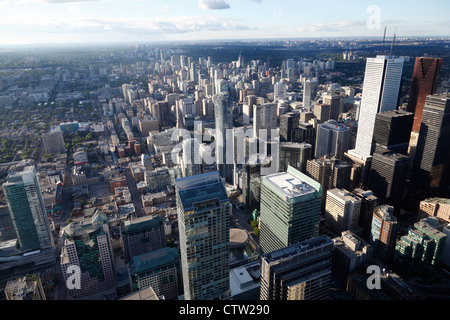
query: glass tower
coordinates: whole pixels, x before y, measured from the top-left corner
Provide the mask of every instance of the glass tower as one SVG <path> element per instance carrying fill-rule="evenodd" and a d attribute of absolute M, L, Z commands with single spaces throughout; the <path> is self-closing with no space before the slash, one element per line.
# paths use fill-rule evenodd
<path fill-rule="evenodd" d="M 17 234 L 18 244 L 22 250 L 37 250 L 54 247 L 53 239 L 41 191 L 37 180 L 36 171 L 34 166 L 27 166 L 22 171 L 10 172 L 7 178 L 7 182 L 3 186 L 7 200 L 13 224 Z"/>
<path fill-rule="evenodd" d="M 180 245 L 182 273 L 185 300 L 206 300 L 227 298 L 229 294 L 229 266 L 230 260 L 229 233 L 231 205 L 223 183 L 217 171 L 175 180 L 176 190 Z"/>
<path fill-rule="evenodd" d="M 320 184 L 294 168 L 289 166 L 286 172 L 279 173 L 263 177 L 262 180 L 260 200 L 260 243 L 262 252 L 266 253 L 281 249 L 318 235 L 321 209 L 322 188 Z"/>

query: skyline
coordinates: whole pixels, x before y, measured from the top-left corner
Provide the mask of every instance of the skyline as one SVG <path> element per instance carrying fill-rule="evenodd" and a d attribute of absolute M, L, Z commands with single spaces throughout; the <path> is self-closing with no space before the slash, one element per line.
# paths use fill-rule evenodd
<path fill-rule="evenodd" d="M 390 3 L 384 0 L 375 2 L 365 1 L 336 4 L 329 0 L 313 3 L 301 3 L 291 0 L 282 1 L 272 0 L 196 0 L 186 1 L 174 0 L 168 1 L 116 0 L 0 0 L 0 45 L 76 43 L 146 42 L 261 39 L 372 37 L 382 37 L 386 25 L 388 39 L 392 37 L 396 29 L 397 37 L 450 37 L 450 20 L 445 14 L 450 8 L 450 3 L 441 0 L 429 1 L 429 8 L 441 8 L 434 10 L 432 16 L 423 14 L 423 8 L 418 1 L 410 1 L 407 6 L 401 3 Z"/>

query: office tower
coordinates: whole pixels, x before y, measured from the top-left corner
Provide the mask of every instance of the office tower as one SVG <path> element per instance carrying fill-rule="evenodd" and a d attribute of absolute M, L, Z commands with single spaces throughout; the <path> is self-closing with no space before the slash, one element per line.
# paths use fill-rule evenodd
<path fill-rule="evenodd" d="M 378 56 L 375 58 L 368 58 L 366 64 L 365 76 L 364 80 L 357 136 L 355 149 L 355 153 L 359 155 L 362 159 L 366 159 L 371 156 L 371 150 L 376 113 L 397 109 L 398 99 L 404 59 L 385 56 Z"/>
<path fill-rule="evenodd" d="M 314 107 L 314 112 L 313 112 L 319 123 L 323 123 L 329 120 L 330 120 L 330 105 L 326 104 L 316 104 Z"/>
<path fill-rule="evenodd" d="M 274 101 L 286 99 L 287 95 L 287 85 L 284 81 L 280 81 L 280 82 L 275 83 L 274 88 Z"/>
<path fill-rule="evenodd" d="M 233 123 L 232 104 L 228 93 L 222 93 L 214 96 L 215 121 L 216 137 L 216 163 L 221 177 L 225 179 L 226 182 L 232 184 L 233 180 L 234 157 L 233 152 Z"/>
<path fill-rule="evenodd" d="M 182 141 L 182 152 L 180 164 L 181 166 L 183 177 L 193 176 L 202 173 L 202 159 L 200 153 L 200 142 L 196 139 L 187 139 Z"/>
<path fill-rule="evenodd" d="M 413 132 L 419 132 L 421 127 L 423 111 L 427 96 L 435 94 L 439 79 L 440 72 L 443 60 L 439 58 L 423 57 L 416 57 L 412 80 L 409 101 L 407 109 L 410 112 L 414 114 L 414 121 L 412 129 Z"/>
<path fill-rule="evenodd" d="M 169 127 L 170 125 L 171 108 L 168 102 L 164 101 L 157 101 L 159 102 L 152 103 L 151 106 L 151 113 L 154 118 L 158 119 L 159 125 L 159 129 L 161 130 L 166 127 Z"/>
<path fill-rule="evenodd" d="M 417 57 L 415 61 L 408 106 L 407 110 L 415 115 L 409 144 L 408 154 L 413 162 L 417 145 L 419 133 L 422 121 L 424 107 L 427 96 L 435 95 L 439 79 L 440 72 L 443 60 L 439 58 L 423 57 Z"/>
<path fill-rule="evenodd" d="M 344 156 L 344 152 L 348 151 L 350 143 L 351 133 L 349 129 L 345 125 L 341 124 L 334 120 L 330 120 L 323 124 L 318 124 L 315 152 L 315 158 L 319 158 L 325 156 L 335 157 L 342 160 Z"/>
<path fill-rule="evenodd" d="M 127 264 L 131 287 L 131 292 L 136 292 L 143 289 L 151 287 L 154 291 L 157 297 L 162 297 L 163 296 L 165 300 L 175 300 L 179 296 L 181 287 L 180 262 L 180 257 L 176 248 L 161 248 L 161 249 L 133 257 L 131 261 Z"/>
<path fill-rule="evenodd" d="M 299 124 L 299 113 L 290 112 L 280 116 L 280 141 L 283 142 L 288 141 L 292 141 L 291 138 L 291 133 L 293 129 L 298 128 Z"/>
<path fill-rule="evenodd" d="M 115 277 L 115 271 L 110 233 L 107 216 L 98 210 L 91 218 L 86 218 L 78 222 L 73 222 L 66 226 L 63 230 L 64 241 L 61 250 L 60 262 L 62 271 L 66 285 L 73 282 L 70 278 L 73 273 L 73 266 L 79 268 L 81 278 L 79 288 L 74 284 L 73 288 L 67 285 L 67 293 L 72 298 L 91 298 L 98 299 L 103 298 L 108 300 L 116 298 Z"/>
<path fill-rule="evenodd" d="M 331 283 L 331 276 L 332 260 L 334 244 L 327 236 L 320 236 L 265 254 L 261 256 L 261 277 L 260 300 L 324 300 L 328 298 L 329 291 Z"/>
<path fill-rule="evenodd" d="M 144 254 L 149 252 L 158 250 L 166 246 L 166 241 L 164 229 L 164 225 L 162 217 L 158 215 L 154 215 L 150 216 L 146 216 L 124 221 L 120 224 L 120 228 L 123 252 L 125 262 L 129 262 L 133 257 Z"/>
<path fill-rule="evenodd" d="M 434 218 L 425 218 L 414 224 L 413 228 L 408 228 L 408 232 L 397 241 L 395 249 L 394 262 L 394 266 L 401 274 L 413 274 L 425 276 L 433 276 L 433 273 L 439 271 L 447 238 L 446 234 L 436 228 L 439 223 L 439 219 Z"/>
<path fill-rule="evenodd" d="M 419 218 L 436 217 L 450 223 L 450 199 L 442 198 L 428 198 L 420 202 L 419 209 Z"/>
<path fill-rule="evenodd" d="M 445 95 L 438 95 L 428 96 L 425 103 L 420 131 L 411 174 L 412 187 L 420 192 L 420 196 L 431 197 L 448 197 L 449 193 L 448 189 L 450 181 L 450 94 Z"/>
<path fill-rule="evenodd" d="M 7 177 L 7 182 L 2 184 L 17 237 L 17 244 L 21 250 L 38 250 L 48 248 L 54 248 L 54 243 L 49 222 L 42 195 L 37 178 L 36 170 L 34 166 L 27 166 L 21 171 L 11 171 Z"/>
<path fill-rule="evenodd" d="M 327 191 L 324 217 L 325 219 L 325 225 L 333 232 L 338 235 L 347 230 L 354 232 L 356 234 L 360 234 L 362 230 L 360 228 L 358 224 L 359 222 L 359 217 L 361 209 L 361 199 L 344 189 L 339 189 L 335 188 Z"/>
<path fill-rule="evenodd" d="M 318 86 L 318 81 L 315 79 L 306 79 L 303 85 L 304 86 L 303 91 L 303 107 L 308 110 L 310 110 L 312 105 L 312 102 L 315 98 Z"/>
<path fill-rule="evenodd" d="M 384 152 L 380 153 L 377 152 L 373 154 L 372 164 L 369 176 L 368 188 L 378 197 L 383 204 L 389 204 L 399 209 L 402 201 L 406 185 L 406 181 L 410 167 L 410 160 L 407 156 L 384 149 Z"/>
<path fill-rule="evenodd" d="M 352 165 L 348 163 L 341 161 L 334 163 L 332 178 L 331 184 L 333 188 L 345 189 L 349 189 L 350 185 L 350 178 L 352 169 Z"/>
<path fill-rule="evenodd" d="M 347 150 L 349 151 L 344 153 L 344 161 L 352 165 L 352 170 L 350 180 L 350 189 L 359 188 L 363 188 L 363 189 L 367 188 L 372 158 L 371 156 L 364 159 L 364 158 L 354 150 Z"/>
<path fill-rule="evenodd" d="M 45 153 L 48 154 L 57 154 L 64 153 L 66 152 L 63 134 L 61 131 L 57 131 L 53 132 L 47 133 L 42 134 L 42 140 L 44 148 Z"/>
<path fill-rule="evenodd" d="M 307 161 L 312 159 L 312 147 L 310 144 L 302 143 L 284 142 L 280 144 L 279 159 L 279 171 L 286 171 L 289 166 L 291 166 L 300 171 L 306 174 L 306 167 Z"/>
<path fill-rule="evenodd" d="M 28 275 L 12 280 L 8 281 L 4 290 L 5 295 L 7 300 L 46 300 L 46 298 L 40 277 L 35 274 L 28 274 Z"/>
<path fill-rule="evenodd" d="M 255 154 L 250 157 L 242 167 L 243 172 L 242 175 L 242 193 L 244 201 L 246 208 L 252 211 L 256 209 L 260 210 L 260 199 L 261 177 L 261 168 L 268 165 L 268 160 L 262 158 L 259 154 Z"/>
<path fill-rule="evenodd" d="M 406 155 L 409 143 L 412 125 L 414 118 L 414 114 L 403 110 L 390 110 L 392 111 L 381 112 L 376 115 L 373 137 L 373 145 L 372 152 L 385 148 Z"/>
<path fill-rule="evenodd" d="M 341 97 L 338 95 L 332 94 L 328 94 L 324 96 L 323 100 L 323 104 L 328 105 L 330 106 L 330 110 L 329 119 L 334 120 L 339 120 L 340 109 Z"/>
<path fill-rule="evenodd" d="M 304 142 L 313 145 L 315 148 L 316 138 L 316 130 L 312 124 L 301 122 L 299 122 L 298 128 L 294 128 L 292 131 L 291 136 L 291 142 L 300 142 L 300 143 Z"/>
<path fill-rule="evenodd" d="M 376 207 L 373 213 L 371 228 L 370 243 L 374 248 L 374 254 L 384 262 L 389 262 L 392 256 L 395 243 L 395 239 L 397 230 L 397 218 L 393 215 L 394 211 L 394 207 L 382 204 L 384 205 Z"/>
<path fill-rule="evenodd" d="M 318 235 L 321 205 L 322 191 L 320 184 L 305 175 L 292 167 L 288 167 L 287 172 L 284 172 L 266 176 L 262 178 L 261 188 L 260 205 L 260 244 L 262 253 L 266 253 L 281 249 Z"/>
<path fill-rule="evenodd" d="M 277 130 L 277 104 L 271 103 L 268 103 L 260 105 L 253 105 L 253 129 L 254 131 L 253 136 L 255 137 L 262 138 L 271 137 L 271 130 Z"/>
<path fill-rule="evenodd" d="M 357 196 L 361 199 L 361 208 L 359 221 L 359 225 L 362 229 L 362 238 L 369 242 L 371 231 L 371 226 L 373 213 L 376 207 L 380 205 L 379 199 L 375 196 L 371 190 L 364 190 L 359 188 L 355 188 L 352 193 Z"/>
<path fill-rule="evenodd" d="M 332 271 L 334 275 L 336 275 L 343 284 L 347 284 L 347 277 L 355 271 L 359 269 L 367 262 L 372 259 L 373 251 L 373 247 L 350 230 L 346 230 L 341 233 L 340 237 L 332 239 L 334 243 Z"/>
<path fill-rule="evenodd" d="M 229 265 L 230 259 L 229 236 L 230 215 L 231 205 L 223 183 L 217 171 L 176 180 L 175 184 L 177 203 L 182 273 L 185 300 L 205 300 L 226 298 L 229 294 Z"/>

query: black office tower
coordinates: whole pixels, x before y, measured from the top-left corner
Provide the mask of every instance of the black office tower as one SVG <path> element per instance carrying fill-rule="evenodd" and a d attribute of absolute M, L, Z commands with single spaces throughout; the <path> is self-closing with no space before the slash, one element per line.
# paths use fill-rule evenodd
<path fill-rule="evenodd" d="M 395 152 L 406 155 L 408 148 L 412 126 L 414 121 L 414 115 L 413 113 L 401 110 L 393 110 L 391 111 L 383 112 L 376 115 L 373 137 L 373 147 L 372 151 L 382 150 L 383 147 Z"/>
<path fill-rule="evenodd" d="M 425 104 L 414 161 L 411 177 L 411 187 L 414 188 L 420 198 L 433 197 L 450 197 L 449 187 L 450 179 L 450 94 L 443 95 L 432 95 L 427 97 Z"/>
<path fill-rule="evenodd" d="M 280 141 L 283 142 L 288 141 L 292 141 L 291 135 L 293 129 L 298 128 L 299 124 L 299 120 L 300 118 L 299 113 L 290 112 L 280 116 Z"/>
<path fill-rule="evenodd" d="M 375 152 L 373 156 L 371 169 L 369 175 L 369 181 L 368 186 L 383 204 L 388 204 L 395 207 L 397 211 L 400 209 L 406 185 L 406 181 L 410 167 L 410 160 L 407 156 L 384 149 L 386 150 L 379 152 Z"/>

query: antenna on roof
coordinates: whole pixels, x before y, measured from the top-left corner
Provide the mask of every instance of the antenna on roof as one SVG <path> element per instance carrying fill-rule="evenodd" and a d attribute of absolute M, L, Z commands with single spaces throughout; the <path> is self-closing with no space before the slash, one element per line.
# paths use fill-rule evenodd
<path fill-rule="evenodd" d="M 391 47 L 389 56 L 391 57 L 392 56 L 393 48 L 395 43 L 396 35 L 396 27 L 395 29 L 393 41 Z"/>
<path fill-rule="evenodd" d="M 387 26 L 385 26 L 383 39 L 382 46 L 382 55 L 386 54 L 385 53 L 384 49 L 385 43 L 386 34 Z"/>

